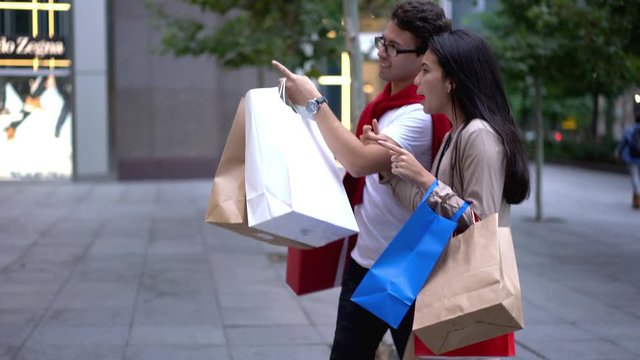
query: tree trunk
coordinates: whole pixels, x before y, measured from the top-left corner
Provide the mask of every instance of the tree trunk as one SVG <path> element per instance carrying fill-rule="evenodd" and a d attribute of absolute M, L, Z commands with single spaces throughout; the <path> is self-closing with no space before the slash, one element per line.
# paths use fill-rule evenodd
<path fill-rule="evenodd" d="M 591 136 L 592 140 L 597 140 L 598 136 L 598 128 L 599 106 L 599 100 L 598 102 L 599 94 L 597 93 L 593 93 L 592 96 L 592 111 L 591 130 L 590 128 Z"/>
<path fill-rule="evenodd" d="M 615 113 L 614 115 L 615 107 L 615 99 L 611 96 L 607 96 L 606 101 L 605 117 L 606 123 L 606 127 L 605 140 L 613 140 L 613 127 L 615 119 Z"/>
<path fill-rule="evenodd" d="M 542 114 L 542 93 L 541 95 L 542 87 L 541 80 L 534 76 L 534 106 L 536 126 L 536 145 L 535 149 L 536 169 L 536 177 L 535 212 L 535 221 L 542 221 L 543 216 L 542 205 L 542 170 L 544 162 L 544 130 Z"/>
<path fill-rule="evenodd" d="M 528 129 L 532 128 L 530 119 L 529 114 L 530 109 L 527 105 L 527 101 L 529 96 L 529 90 L 527 85 L 527 81 L 525 81 L 525 84 L 522 89 L 521 96 L 521 101 L 520 116 L 519 123 L 521 128 Z"/>
<path fill-rule="evenodd" d="M 365 105 L 363 86 L 363 76 L 362 72 L 363 62 L 363 56 L 360 50 L 359 40 L 358 36 L 359 32 L 359 4 L 358 0 L 343 0 L 343 7 L 345 26 L 345 33 L 347 49 L 350 56 L 351 92 L 351 106 L 350 110 L 351 118 L 351 128 L 355 129 L 361 112 Z M 341 105 L 346 107 L 346 104 Z"/>

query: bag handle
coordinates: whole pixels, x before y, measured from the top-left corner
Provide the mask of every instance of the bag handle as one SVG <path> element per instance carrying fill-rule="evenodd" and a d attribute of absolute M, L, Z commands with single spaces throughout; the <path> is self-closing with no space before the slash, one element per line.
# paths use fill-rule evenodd
<path fill-rule="evenodd" d="M 286 78 L 279 82 L 278 87 L 278 93 L 281 100 L 286 104 L 287 104 L 286 89 Z"/>
<path fill-rule="evenodd" d="M 469 206 L 468 202 L 464 201 L 463 203 L 451 219 L 452 221 L 457 222 Z M 425 194 L 421 200 L 420 204 L 421 206 L 432 193 L 438 185 L 439 181 L 436 179 L 427 190 Z"/>
<path fill-rule="evenodd" d="M 283 102 L 286 105 L 292 109 L 294 113 L 301 115 L 301 116 L 306 113 L 303 112 L 304 108 L 291 102 L 289 98 L 287 97 L 286 92 L 286 79 L 284 79 L 278 83 L 278 93 L 280 98 Z"/>
<path fill-rule="evenodd" d="M 464 202 L 462 205 L 454 215 L 451 220 L 455 222 L 457 222 L 469 206 L 469 203 L 465 201 Z"/>
<path fill-rule="evenodd" d="M 435 189 L 437 186 L 439 181 L 436 179 L 427 190 L 424 195 L 420 202 L 420 204 L 424 203 L 426 200 L 431 194 Z"/>

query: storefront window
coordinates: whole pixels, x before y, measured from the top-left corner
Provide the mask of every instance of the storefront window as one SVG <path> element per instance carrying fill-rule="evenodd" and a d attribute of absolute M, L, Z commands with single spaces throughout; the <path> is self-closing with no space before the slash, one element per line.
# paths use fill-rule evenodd
<path fill-rule="evenodd" d="M 70 2 L 48 1 L 36 2 L 5 1 L 0 3 L 0 96 L 0 180 L 38 179 L 70 179 L 73 169 L 72 110 L 71 62 L 69 58 L 70 32 Z"/>

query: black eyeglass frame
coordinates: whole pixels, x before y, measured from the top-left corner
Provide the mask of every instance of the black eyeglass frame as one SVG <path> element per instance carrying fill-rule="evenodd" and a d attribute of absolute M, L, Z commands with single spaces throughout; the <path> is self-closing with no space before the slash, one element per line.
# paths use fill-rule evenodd
<path fill-rule="evenodd" d="M 401 54 L 411 53 L 420 54 L 424 53 L 421 48 L 407 49 L 399 48 L 394 45 L 387 45 L 385 40 L 383 36 L 376 36 L 374 39 L 374 46 L 379 49 L 383 47 L 386 54 L 390 56 L 397 56 Z M 395 55 L 391 55 L 389 52 L 389 46 L 395 51 Z"/>

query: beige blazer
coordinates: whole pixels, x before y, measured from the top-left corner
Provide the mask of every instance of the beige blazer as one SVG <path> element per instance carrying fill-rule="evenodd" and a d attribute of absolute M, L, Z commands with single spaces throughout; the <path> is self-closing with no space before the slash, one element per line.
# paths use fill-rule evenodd
<path fill-rule="evenodd" d="M 503 190 L 505 174 L 505 150 L 500 138 L 486 121 L 479 119 L 473 119 L 463 131 L 458 130 L 447 135 L 451 137 L 450 145 L 445 149 L 446 140 L 439 150 L 432 168 L 431 173 L 438 178 L 439 184 L 427 201 L 428 205 L 437 213 L 444 217 L 451 218 L 465 200 L 470 203 L 470 209 L 465 212 L 459 221 L 459 231 L 463 231 L 473 223 L 473 216 L 471 209 L 482 219 L 494 213 L 499 213 L 499 227 L 510 227 L 510 206 L 503 198 Z M 415 209 L 424 195 L 425 191 L 415 184 L 407 182 L 394 175 L 384 177 L 380 176 L 380 181 L 391 186 L 395 197 L 405 206 L 411 210 Z"/>

